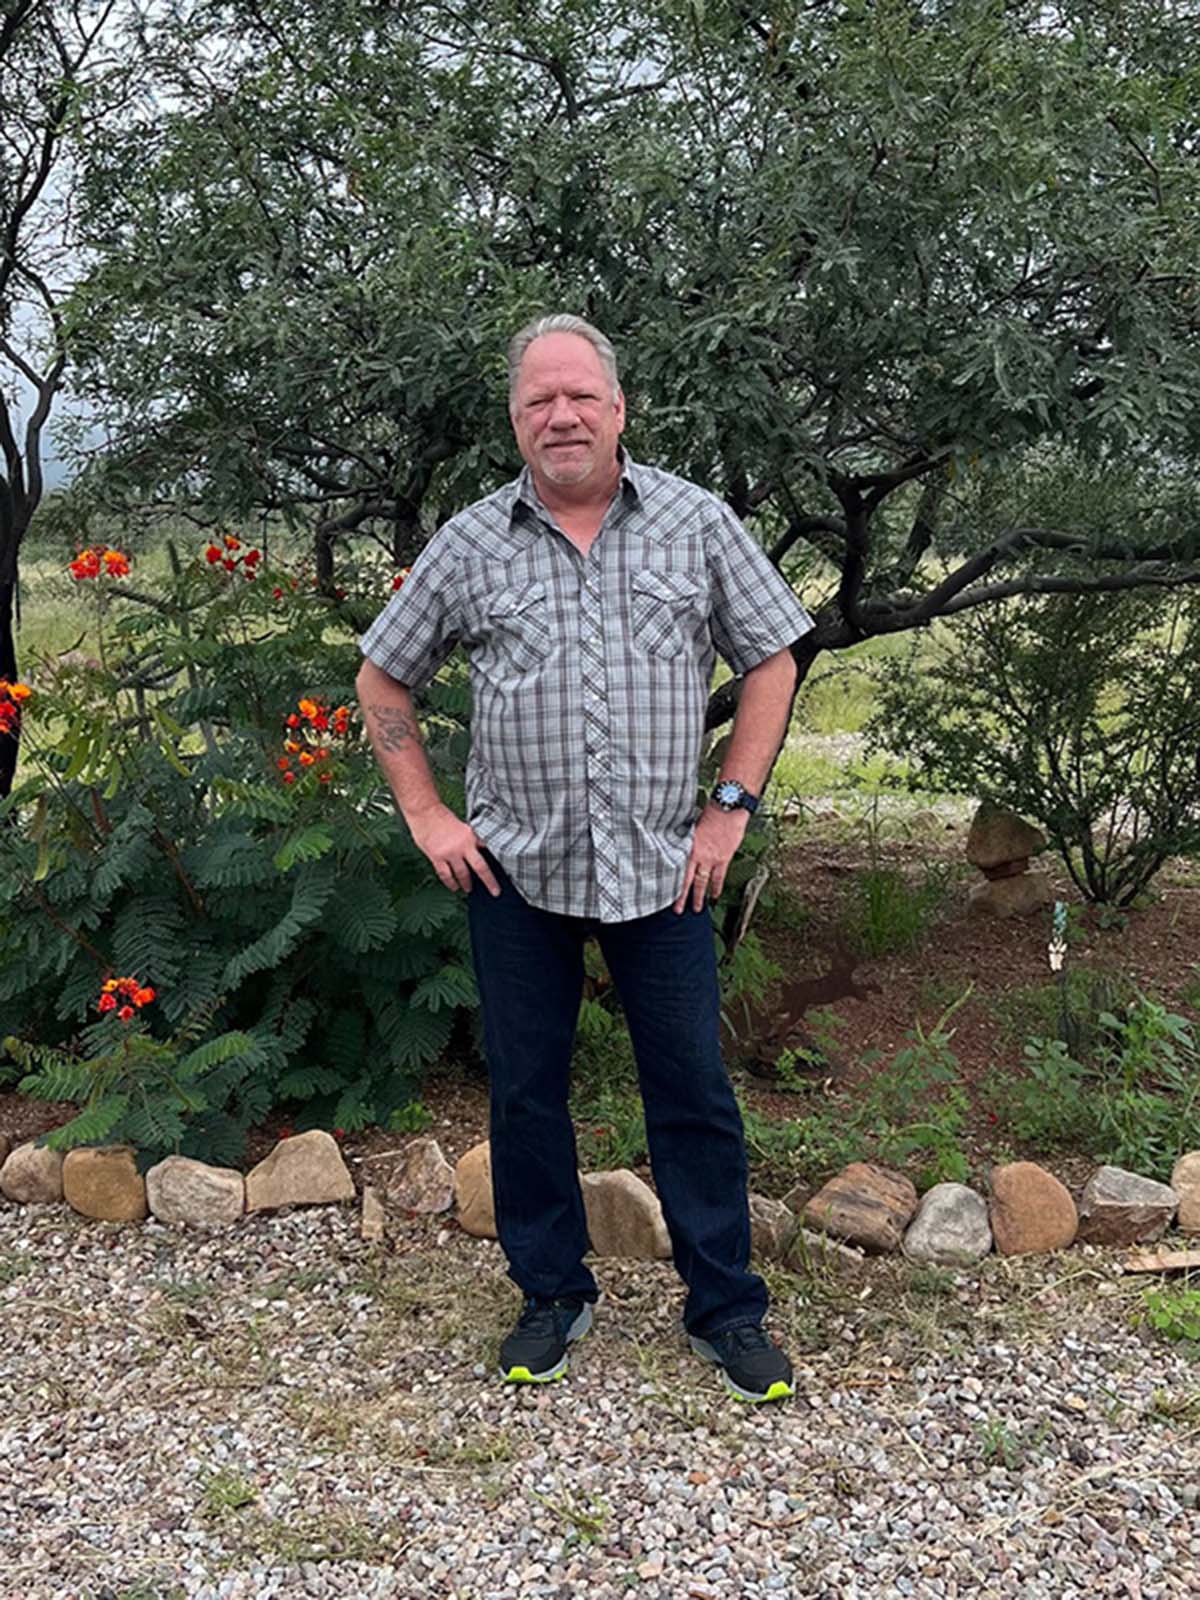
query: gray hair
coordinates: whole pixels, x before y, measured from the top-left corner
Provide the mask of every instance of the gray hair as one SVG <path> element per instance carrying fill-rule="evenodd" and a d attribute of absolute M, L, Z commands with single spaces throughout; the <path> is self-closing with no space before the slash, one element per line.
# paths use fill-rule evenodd
<path fill-rule="evenodd" d="M 581 317 L 566 312 L 539 316 L 524 326 L 512 337 L 508 352 L 508 374 L 510 403 L 514 396 L 521 362 L 530 345 L 538 338 L 551 333 L 569 333 L 583 338 L 593 346 L 611 383 L 613 399 L 617 399 L 619 388 L 616 355 L 610 342 L 603 333 Z"/>

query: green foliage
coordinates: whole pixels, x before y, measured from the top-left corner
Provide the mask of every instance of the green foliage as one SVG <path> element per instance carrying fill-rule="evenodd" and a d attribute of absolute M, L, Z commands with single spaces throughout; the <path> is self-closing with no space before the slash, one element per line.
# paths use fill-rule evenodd
<path fill-rule="evenodd" d="M 1200 1289 L 1184 1285 L 1143 1290 L 1143 1308 L 1136 1320 L 1144 1322 L 1168 1340 L 1200 1344 Z"/>
<path fill-rule="evenodd" d="M 434 1119 L 432 1114 L 421 1100 L 414 1100 L 403 1106 L 396 1108 L 392 1113 L 387 1126 L 392 1131 L 417 1134 L 425 1132 L 433 1123 Z"/>
<path fill-rule="evenodd" d="M 993 1088 L 993 1104 L 1017 1138 L 1044 1146 L 1065 1145 L 1086 1149 L 1098 1160 L 1169 1181 L 1177 1157 L 1200 1142 L 1200 1057 L 1190 1023 L 1155 1001 L 1139 994 L 1123 1011 L 1099 1016 L 1105 1034 L 1086 1063 L 1074 1059 L 1062 1039 L 1033 1038 L 1025 1046 L 1023 1078 Z"/>
<path fill-rule="evenodd" d="M 844 914 L 845 927 L 854 947 L 863 957 L 877 957 L 910 950 L 920 942 L 946 898 L 949 873 L 939 864 L 927 863 L 921 883 L 915 885 L 897 868 L 876 863 L 854 876 L 849 904 Z"/>
<path fill-rule="evenodd" d="M 1166 598 L 1126 594 L 1097 599 L 1062 594 L 978 613 L 958 624 L 941 657 L 920 672 L 880 680 L 879 707 L 869 727 L 875 741 L 907 752 L 917 785 L 986 796 L 1031 818 L 1043 828 L 1084 897 L 1118 909 L 1136 903 L 1168 857 L 1200 852 L 1200 773 L 1194 756 L 1200 737 L 1200 610 L 1194 596 L 1179 592 Z"/>
<path fill-rule="evenodd" d="M 382 1124 L 411 1100 L 422 1070 L 446 1048 L 458 1011 L 476 1006 L 462 904 L 440 885 L 407 834 L 356 724 L 343 736 L 307 724 L 297 701 L 314 696 L 329 706 L 349 700 L 358 660 L 355 632 L 390 591 L 386 571 L 366 566 L 346 601 L 331 604 L 284 567 L 261 568 L 253 583 L 175 553 L 165 580 L 134 571 L 124 588 L 93 591 L 102 664 L 41 663 L 24 728 L 22 781 L 2 810 L 15 826 L 0 826 L 0 998 L 9 1031 L 50 1051 L 37 1059 L 9 1049 L 25 1068 L 23 1091 L 79 1104 L 81 1113 L 55 1136 L 61 1146 L 122 1137 L 144 1149 L 239 1161 L 247 1128 L 286 1101 L 298 1127 Z M 109 1018 L 94 1022 L 101 983 L 112 974 L 134 977 L 157 992 L 130 1032 Z M 448 795 L 462 786 L 451 745 L 462 724 L 429 708 L 430 756 Z M 305 767 L 283 748 L 287 740 L 328 752 Z"/>
<path fill-rule="evenodd" d="M 969 987 L 939 1018 L 927 1033 L 918 1021 L 891 1063 L 873 1076 L 870 1086 L 855 1114 L 856 1126 L 872 1137 L 878 1158 L 897 1165 L 918 1164 L 914 1181 L 921 1192 L 943 1181 L 965 1182 L 969 1169 L 961 1147 L 969 1103 L 950 1042 L 954 1031 L 948 1027 L 949 1020 L 970 996 Z"/>

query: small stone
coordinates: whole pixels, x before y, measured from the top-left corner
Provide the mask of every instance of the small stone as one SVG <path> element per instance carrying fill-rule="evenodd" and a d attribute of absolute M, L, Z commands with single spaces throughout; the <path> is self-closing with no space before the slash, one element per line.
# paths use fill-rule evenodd
<path fill-rule="evenodd" d="M 671 1245 L 660 1201 L 646 1183 L 629 1169 L 582 1175 L 581 1185 L 591 1246 L 596 1255 L 603 1257 L 621 1257 L 650 1260 L 671 1258 Z"/>
<path fill-rule="evenodd" d="M 192 1158 L 171 1155 L 150 1168 L 145 1175 L 147 1198 L 150 1211 L 160 1221 L 173 1225 L 221 1226 L 230 1224 L 241 1218 L 245 1210 L 245 1180 L 241 1172 L 231 1168 L 213 1166 Z"/>
<path fill-rule="evenodd" d="M 1180 1232 L 1190 1235 L 1200 1234 L 1200 1151 L 1192 1151 L 1180 1156 L 1173 1169 L 1170 1186 L 1179 1196 L 1177 1225 Z M 0 1177 L 0 1187 L 4 1180 Z"/>
<path fill-rule="evenodd" d="M 1117 1245 L 1147 1242 L 1159 1238 L 1172 1222 L 1180 1200 L 1172 1187 L 1115 1166 L 1102 1166 L 1090 1178 L 1080 1199 L 1078 1238 L 1089 1243 Z"/>
<path fill-rule="evenodd" d="M 1068 1247 L 1076 1236 L 1078 1221 L 1075 1204 L 1069 1192 L 1051 1173 L 1032 1162 L 1017 1162 L 994 1167 L 991 1173 L 990 1221 L 997 1251 L 1001 1254 L 1047 1253 Z"/>
<path fill-rule="evenodd" d="M 786 1255 L 797 1225 L 796 1215 L 785 1202 L 752 1193 L 749 1200 L 752 1240 L 752 1254 L 755 1258 L 767 1260 L 782 1260 Z"/>
<path fill-rule="evenodd" d="M 838 1260 L 845 1265 L 860 1266 L 865 1259 L 862 1250 L 838 1241 L 828 1234 L 818 1233 L 803 1227 L 795 1229 L 784 1263 L 791 1269 L 806 1272 L 817 1266 L 823 1266 Z"/>
<path fill-rule="evenodd" d="M 663 1561 L 657 1557 L 645 1560 L 637 1568 L 638 1576 L 645 1580 L 651 1580 L 661 1576 L 663 1569 Z"/>
<path fill-rule="evenodd" d="M 97 1220 L 120 1221 L 143 1221 L 148 1214 L 145 1178 L 137 1169 L 135 1150 L 127 1144 L 113 1146 L 76 1148 L 66 1153 L 62 1171 L 64 1200 L 80 1214 Z"/>
<path fill-rule="evenodd" d="M 803 1220 L 815 1228 L 854 1243 L 869 1251 L 882 1253 L 899 1248 L 905 1229 L 918 1207 L 915 1186 L 907 1177 L 871 1163 L 856 1162 L 851 1164 L 823 1186 L 804 1208 Z"/>
<path fill-rule="evenodd" d="M 385 1237 L 386 1221 L 383 1203 L 374 1187 L 365 1184 L 362 1193 L 361 1235 L 364 1240 L 379 1241 Z"/>
<path fill-rule="evenodd" d="M 922 1199 L 918 1212 L 904 1236 L 903 1253 L 910 1261 L 949 1266 L 978 1263 L 993 1247 L 986 1200 L 967 1186 L 957 1183 L 942 1183 L 931 1188 Z"/>
<path fill-rule="evenodd" d="M 306 1133 L 279 1140 L 272 1151 L 246 1175 L 246 1212 L 275 1209 L 287 1205 L 338 1203 L 355 1198 L 354 1184 L 334 1137 L 323 1129 L 313 1129 Z"/>
<path fill-rule="evenodd" d="M 402 1210 L 426 1214 L 437 1214 L 450 1210 L 455 1198 L 454 1168 L 446 1159 L 437 1141 L 433 1137 L 421 1136 L 410 1140 L 401 1149 L 370 1158 L 364 1164 L 364 1179 L 377 1189 L 388 1202 Z"/>
<path fill-rule="evenodd" d="M 497 1238 L 489 1141 L 483 1141 L 464 1154 L 455 1166 L 454 1183 L 457 1221 L 464 1231 L 476 1237 Z"/>
<path fill-rule="evenodd" d="M 986 870 L 1035 855 L 1046 848 L 1047 840 L 1042 833 L 1012 810 L 984 799 L 979 806 L 971 822 L 965 848 L 968 861 L 981 869 Z"/>
<path fill-rule="evenodd" d="M 1016 875 L 991 880 L 972 886 L 968 896 L 968 911 L 971 916 L 989 916 L 1009 918 L 1027 915 L 1049 904 L 1054 898 L 1054 892 L 1046 875 L 1037 871 L 1027 871 Z"/>
<path fill-rule="evenodd" d="M 62 1173 L 64 1162 L 63 1153 L 30 1141 L 19 1145 L 10 1152 L 0 1170 L 0 1190 L 9 1200 L 19 1204 L 60 1203 L 64 1198 Z"/>

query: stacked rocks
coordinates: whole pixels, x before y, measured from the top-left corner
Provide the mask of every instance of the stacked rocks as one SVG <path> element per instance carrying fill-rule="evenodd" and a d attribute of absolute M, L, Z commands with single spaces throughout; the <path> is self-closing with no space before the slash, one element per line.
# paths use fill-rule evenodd
<path fill-rule="evenodd" d="M 1047 843 L 1045 836 L 1013 811 L 984 800 L 972 820 L 966 844 L 966 854 L 969 861 L 983 872 L 987 882 L 975 885 L 970 891 L 969 906 L 971 914 L 1010 917 L 1026 915 L 1053 900 L 1051 885 L 1043 873 L 1029 870 L 1030 857 L 1044 849 Z"/>

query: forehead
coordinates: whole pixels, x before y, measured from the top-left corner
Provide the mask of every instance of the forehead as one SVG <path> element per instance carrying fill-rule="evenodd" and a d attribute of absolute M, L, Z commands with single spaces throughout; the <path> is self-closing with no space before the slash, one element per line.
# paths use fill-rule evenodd
<path fill-rule="evenodd" d="M 523 356 L 518 373 L 517 384 L 522 392 L 537 387 L 562 383 L 585 383 L 607 389 L 610 382 L 594 345 L 580 335 L 556 332 L 540 336 L 531 343 Z"/>

